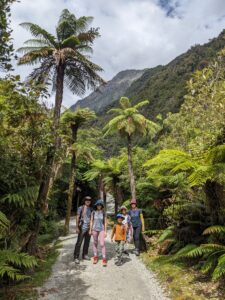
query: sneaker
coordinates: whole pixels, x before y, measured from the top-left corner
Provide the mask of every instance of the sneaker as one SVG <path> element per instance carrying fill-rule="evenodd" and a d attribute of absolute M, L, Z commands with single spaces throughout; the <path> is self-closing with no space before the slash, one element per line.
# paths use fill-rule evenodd
<path fill-rule="evenodd" d="M 121 266 L 123 263 L 123 261 L 121 259 L 119 260 L 115 263 L 117 266 Z"/>
<path fill-rule="evenodd" d="M 75 260 L 75 264 L 80 264 L 80 262 L 78 258 L 75 258 L 74 262 Z"/>
<path fill-rule="evenodd" d="M 129 255 L 128 251 L 124 251 L 123 254 L 127 256 L 129 256 Z"/>
<path fill-rule="evenodd" d="M 90 260 L 90 257 L 88 255 L 84 255 L 83 258 L 83 260 Z"/>
<path fill-rule="evenodd" d="M 93 264 L 97 264 L 98 260 L 98 258 L 99 257 L 95 256 L 93 258 Z"/>
<path fill-rule="evenodd" d="M 102 264 L 105 268 L 107 265 L 107 260 L 104 258 L 102 261 Z"/>
<path fill-rule="evenodd" d="M 139 250 L 136 250 L 135 254 L 136 256 L 140 256 L 140 254 Z"/>

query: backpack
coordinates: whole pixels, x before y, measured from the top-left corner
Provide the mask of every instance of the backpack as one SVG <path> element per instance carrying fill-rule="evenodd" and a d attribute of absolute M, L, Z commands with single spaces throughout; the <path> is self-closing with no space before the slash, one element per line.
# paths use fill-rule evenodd
<path fill-rule="evenodd" d="M 82 209 L 79 216 L 79 227 L 82 227 L 83 223 L 84 214 L 85 206 L 86 205 L 82 205 Z M 90 207 L 91 211 L 91 213 L 93 209 L 91 208 Z"/>

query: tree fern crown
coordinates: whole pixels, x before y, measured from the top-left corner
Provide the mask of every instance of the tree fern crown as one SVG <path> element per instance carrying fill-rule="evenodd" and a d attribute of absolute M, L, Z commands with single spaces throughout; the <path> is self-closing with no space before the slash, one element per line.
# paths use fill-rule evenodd
<path fill-rule="evenodd" d="M 23 55 L 19 59 L 18 64 L 34 65 L 41 64 L 30 74 L 29 78 L 38 82 L 45 83 L 50 80 L 53 84 L 53 88 L 55 90 L 57 69 L 60 65 L 64 68 L 65 83 L 71 91 L 79 95 L 83 95 L 86 88 L 94 88 L 105 81 L 98 75 L 98 71 L 102 71 L 102 68 L 89 60 L 88 54 L 92 52 L 92 45 L 94 41 L 99 35 L 99 28 L 88 28 L 93 18 L 83 16 L 78 18 L 66 9 L 63 10 L 58 22 L 56 29 L 56 37 L 38 25 L 28 22 L 20 24 L 23 27 L 29 31 L 34 38 L 26 41 L 23 47 L 16 50 Z"/>
<path fill-rule="evenodd" d="M 139 112 L 139 108 L 149 104 L 149 100 L 142 101 L 137 104 L 133 106 L 130 101 L 128 97 L 120 97 L 120 108 L 115 108 L 111 109 L 108 113 L 112 113 L 117 114 L 104 128 L 105 135 L 111 134 L 117 132 L 118 132 L 123 136 L 130 136 L 138 134 L 146 136 L 148 134 L 154 135 L 159 127 L 157 124 L 147 119 Z"/>

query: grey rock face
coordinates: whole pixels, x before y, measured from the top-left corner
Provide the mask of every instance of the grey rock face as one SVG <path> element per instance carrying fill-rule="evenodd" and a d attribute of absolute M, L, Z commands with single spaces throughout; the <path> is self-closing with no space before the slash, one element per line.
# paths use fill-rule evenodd
<path fill-rule="evenodd" d="M 125 96 L 126 91 L 131 85 L 135 81 L 141 77 L 146 70 L 125 70 L 127 71 L 122 71 L 117 74 L 113 79 L 109 81 L 104 85 L 100 87 L 95 91 L 85 98 L 79 101 L 70 108 L 74 110 L 78 107 L 82 108 L 87 107 L 93 110 L 98 113 L 108 106 L 116 101 L 118 101 L 121 96 Z"/>

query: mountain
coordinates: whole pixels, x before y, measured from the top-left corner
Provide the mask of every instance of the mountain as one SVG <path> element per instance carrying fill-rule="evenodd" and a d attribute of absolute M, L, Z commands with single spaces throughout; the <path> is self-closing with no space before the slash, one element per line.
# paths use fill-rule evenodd
<path fill-rule="evenodd" d="M 70 108 L 74 110 L 78 107 L 85 108 L 83 107 L 88 107 L 93 110 L 97 113 L 100 113 L 103 109 L 117 101 L 120 97 L 124 95 L 133 82 L 137 80 L 144 74 L 145 70 L 125 70 L 127 71 L 122 71 L 117 74 L 113 79 L 109 81 L 104 85 L 98 88 L 98 89 L 82 100 L 80 100 Z"/>
<path fill-rule="evenodd" d="M 92 93 L 87 97 L 79 101 L 71 107 L 74 109 L 78 106 L 83 107 L 88 107 L 96 111 L 99 117 L 96 123 L 101 127 L 107 122 L 110 116 L 105 114 L 109 109 L 118 105 L 118 101 L 121 95 L 130 97 L 133 103 L 146 99 L 150 100 L 150 104 L 142 110 L 147 117 L 154 119 L 160 112 L 165 117 L 168 112 L 177 112 L 183 102 L 184 96 L 186 92 L 186 83 L 193 72 L 206 66 L 217 54 L 219 50 L 225 47 L 225 30 L 217 37 L 211 40 L 207 43 L 203 45 L 196 45 L 192 47 L 185 53 L 179 56 L 165 66 L 155 66 L 157 67 L 141 70 L 129 70 L 120 72 L 110 81 L 106 85 L 99 88 L 99 90 Z"/>

